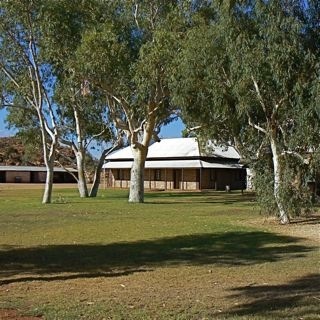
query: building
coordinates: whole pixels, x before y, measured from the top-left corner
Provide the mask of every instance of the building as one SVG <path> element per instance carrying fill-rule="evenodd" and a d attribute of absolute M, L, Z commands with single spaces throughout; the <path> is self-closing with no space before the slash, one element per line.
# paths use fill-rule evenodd
<path fill-rule="evenodd" d="M 46 168 L 37 166 L 0 166 L 0 183 L 44 183 L 46 179 Z M 75 178 L 70 173 L 76 174 L 78 170 L 72 169 L 68 169 L 68 171 L 63 168 L 55 167 L 54 170 L 54 174 L 53 183 L 72 183 L 76 182 Z"/>
<path fill-rule="evenodd" d="M 239 163 L 240 157 L 233 147 L 223 147 L 208 143 L 205 150 L 201 150 L 200 146 L 196 138 L 176 138 L 172 139 L 163 139 L 159 142 L 153 143 L 149 148 L 148 154 L 145 166 L 144 179 L 144 186 L 146 189 L 169 190 L 200 190 L 204 189 L 225 190 L 245 189 L 246 183 L 246 169 Z M 104 166 L 106 178 L 106 186 L 118 188 L 129 188 L 130 182 L 130 171 L 133 161 L 131 147 L 127 147 L 114 152 L 107 156 Z"/>

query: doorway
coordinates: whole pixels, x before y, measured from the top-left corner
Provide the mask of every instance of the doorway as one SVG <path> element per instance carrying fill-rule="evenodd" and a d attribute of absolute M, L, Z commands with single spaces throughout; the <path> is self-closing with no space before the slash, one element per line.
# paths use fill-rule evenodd
<path fill-rule="evenodd" d="M 6 172 L 4 171 L 0 171 L 0 183 L 5 183 L 6 181 Z"/>
<path fill-rule="evenodd" d="M 181 169 L 176 169 L 174 170 L 173 171 L 173 188 L 176 189 L 180 189 L 181 177 Z"/>

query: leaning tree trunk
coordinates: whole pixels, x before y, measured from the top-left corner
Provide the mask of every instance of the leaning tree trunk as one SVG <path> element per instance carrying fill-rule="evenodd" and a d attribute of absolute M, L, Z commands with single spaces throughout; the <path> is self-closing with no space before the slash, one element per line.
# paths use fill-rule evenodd
<path fill-rule="evenodd" d="M 134 160 L 131 170 L 130 185 L 129 199 L 128 201 L 132 203 L 144 203 L 144 170 L 147 152 L 147 147 L 143 146 L 138 147 L 132 147 L 131 146 Z"/>
<path fill-rule="evenodd" d="M 272 153 L 273 164 L 274 170 L 274 195 L 277 206 L 279 211 L 279 215 L 280 223 L 282 224 L 286 224 L 290 223 L 289 217 L 285 209 L 283 202 L 284 201 L 281 196 L 281 185 L 282 181 L 281 166 L 279 159 L 279 153 L 277 145 L 276 138 L 271 136 L 270 140 Z"/>
<path fill-rule="evenodd" d="M 105 158 L 109 150 L 107 149 L 108 150 L 104 150 L 104 151 L 101 155 L 97 166 L 95 170 L 94 180 L 90 191 L 90 197 L 96 197 L 97 195 L 100 183 L 101 177 L 102 168 L 105 160 Z"/>
<path fill-rule="evenodd" d="M 86 180 L 84 164 L 84 156 L 82 152 L 81 151 L 77 151 L 76 153 L 76 157 L 78 174 L 78 188 L 80 196 L 81 197 L 83 198 L 88 197 L 88 190 Z"/>

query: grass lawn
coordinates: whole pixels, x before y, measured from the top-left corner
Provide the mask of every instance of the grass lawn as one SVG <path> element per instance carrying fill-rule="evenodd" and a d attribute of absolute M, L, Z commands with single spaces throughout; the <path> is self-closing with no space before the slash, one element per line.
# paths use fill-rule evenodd
<path fill-rule="evenodd" d="M 33 319 L 37 317 L 44 319 L 91 319 L 95 320 L 110 319 L 175 319 L 179 320 L 194 319 L 320 319 L 319 234 L 320 219 L 318 214 L 286 227 L 280 226 L 272 220 L 261 216 L 252 195 L 236 193 L 173 193 L 161 192 L 147 193 L 145 204 L 127 204 L 127 191 L 103 190 L 96 199 L 79 199 L 75 189 L 54 189 L 54 203 L 50 205 L 41 205 L 41 190 L 36 188 L 7 186 L 2 184 L 0 188 L 0 319 Z"/>

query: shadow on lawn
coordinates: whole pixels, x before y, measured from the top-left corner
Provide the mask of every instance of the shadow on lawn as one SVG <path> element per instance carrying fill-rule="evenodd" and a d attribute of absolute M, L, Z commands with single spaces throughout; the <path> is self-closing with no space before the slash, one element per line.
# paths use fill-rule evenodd
<path fill-rule="evenodd" d="M 221 204 L 244 203 L 249 203 L 255 200 L 255 195 L 252 193 L 246 193 L 242 194 L 239 192 L 230 193 L 220 192 L 165 192 L 163 193 L 160 192 L 156 193 L 146 193 L 145 197 L 146 199 L 146 204 L 161 204 L 184 203 L 188 204 L 189 202 L 196 203 L 212 203 Z"/>
<path fill-rule="evenodd" d="M 297 244 L 302 239 L 266 232 L 228 232 L 219 234 L 200 234 L 180 236 L 146 241 L 128 242 L 122 242 L 103 245 L 98 244 L 82 245 L 57 245 L 26 248 L 5 246 L 0 252 L 0 284 L 6 284 L 14 282 L 33 280 L 37 279 L 45 281 L 52 277 L 59 277 L 60 280 L 73 278 L 127 275 L 138 271 L 143 272 L 160 266 L 183 265 L 204 265 L 208 264 L 223 265 L 248 265 L 266 262 L 273 262 L 294 257 L 301 257 L 315 248 Z M 63 273 L 72 273 L 72 275 L 68 274 L 64 276 Z"/>
<path fill-rule="evenodd" d="M 305 316 L 309 319 L 313 319 L 318 318 L 320 311 L 320 274 L 310 274 L 285 284 L 279 285 L 257 285 L 235 288 L 231 290 L 237 292 L 230 297 L 241 300 L 245 299 L 251 301 L 244 304 L 239 305 L 230 312 L 228 312 L 228 315 L 233 315 L 244 316 L 262 314 L 268 315 L 271 319 L 285 319 L 290 314 L 290 319 L 304 319 Z M 287 312 L 290 308 L 290 313 Z"/>

